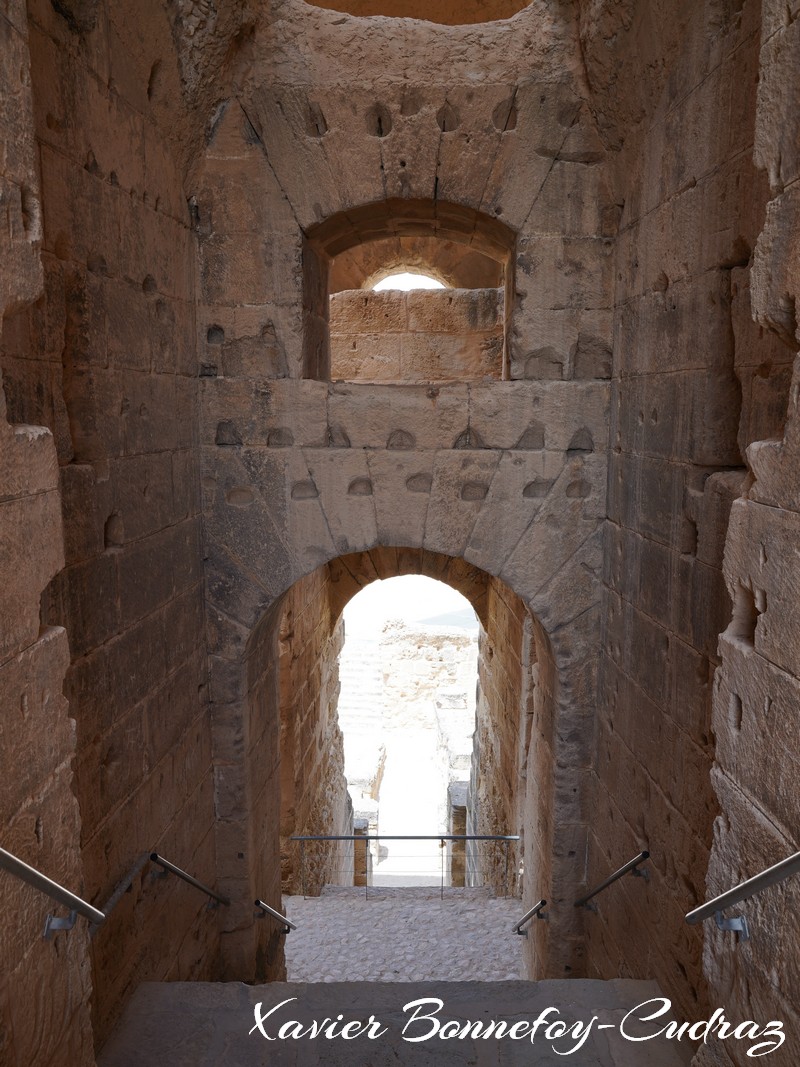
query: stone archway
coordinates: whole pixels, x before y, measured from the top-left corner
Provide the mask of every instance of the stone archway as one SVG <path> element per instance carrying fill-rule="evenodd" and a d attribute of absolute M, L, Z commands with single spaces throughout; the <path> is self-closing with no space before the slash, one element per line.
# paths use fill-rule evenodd
<path fill-rule="evenodd" d="M 534 767 L 559 803 L 525 827 L 526 843 L 542 842 L 525 871 L 547 870 L 552 893 L 565 899 L 582 885 L 593 753 L 609 415 L 608 369 L 584 358 L 587 351 L 607 353 L 607 242 L 593 220 L 562 242 L 538 207 L 563 192 L 559 147 L 568 144 L 571 157 L 598 161 L 593 128 L 569 79 L 554 66 L 544 95 L 537 83 L 472 85 L 476 42 L 463 52 L 454 32 L 452 49 L 464 85 L 446 101 L 463 119 L 453 130 L 439 91 L 412 101 L 404 79 L 359 90 L 326 87 L 324 116 L 317 96 L 264 66 L 243 98 L 219 109 L 198 187 L 198 245 L 206 341 L 200 381 L 204 545 L 221 880 L 238 900 L 278 891 L 276 810 L 267 797 L 278 795 L 277 624 L 281 599 L 296 582 L 342 556 L 402 545 L 398 551 L 433 552 L 479 569 L 512 589 L 548 635 L 554 666 L 552 715 L 536 736 Z M 377 385 L 326 382 L 326 259 L 366 245 L 370 237 L 436 240 L 480 252 L 501 265 L 507 286 L 507 380 Z M 222 940 L 229 974 L 274 973 L 280 963 L 244 908 L 232 916 Z M 565 907 L 565 925 L 531 960 L 531 973 L 580 974 L 579 916 Z M 568 163 L 580 203 L 605 200 L 603 169 Z M 526 129 L 537 145 L 537 182 L 518 185 L 518 151 Z M 360 47 L 353 27 L 322 13 L 320 25 L 352 42 L 341 53 L 350 64 Z M 502 52 L 506 31 L 500 22 L 479 47 L 491 61 Z M 391 31 L 407 37 L 410 57 L 421 27 L 412 22 Z M 528 47 L 520 61 L 528 71 L 533 58 Z"/>
<path fill-rule="evenodd" d="M 398 413 L 395 397 L 378 392 L 369 398 L 378 412 L 368 420 L 352 420 L 347 393 L 341 393 L 346 431 L 367 436 L 371 446 L 331 448 L 330 433 L 310 421 L 316 444 L 269 445 L 272 429 L 254 418 L 222 421 L 216 428 L 216 445 L 209 446 L 205 479 L 209 613 L 216 780 L 219 880 L 234 899 L 279 899 L 280 873 L 273 859 L 279 852 L 278 798 L 280 794 L 278 628 L 282 598 L 297 581 L 329 564 L 337 579 L 339 608 L 359 583 L 342 560 L 362 552 L 393 573 L 423 570 L 422 558 L 447 557 L 450 581 L 463 589 L 479 573 L 510 588 L 538 620 L 551 652 L 551 669 L 538 682 L 548 693 L 539 721 L 533 721 L 525 790 L 537 799 L 524 818 L 526 893 L 565 897 L 581 885 L 594 729 L 597 579 L 605 474 L 605 456 L 588 451 L 590 429 L 573 429 L 563 451 L 537 447 L 571 431 L 559 412 L 558 424 L 512 425 L 528 415 L 508 399 L 500 432 L 517 434 L 516 447 L 492 448 L 469 423 L 449 442 L 457 416 L 447 398 L 416 391 L 414 406 Z M 280 973 L 279 939 L 242 909 L 232 911 L 222 943 L 229 975 L 237 977 Z M 577 972 L 579 916 L 564 908 L 563 928 L 542 924 L 527 949 L 531 974 Z M 387 433 L 386 414 L 409 426 Z M 548 409 L 546 388 L 533 404 L 543 415 Z M 486 613 L 475 587 L 471 597 L 481 618 Z M 400 433 L 407 434 L 414 447 L 395 447 Z M 491 436 L 495 423 L 475 420 Z M 419 414 L 425 404 L 435 418 Z M 296 383 L 307 392 L 313 383 Z"/>
<path fill-rule="evenodd" d="M 531 767 L 538 788 L 526 795 L 527 764 L 532 733 L 537 728 L 541 737 L 554 719 L 555 682 L 552 649 L 543 628 L 507 584 L 462 560 L 424 550 L 377 547 L 369 551 L 339 557 L 296 582 L 285 596 L 279 624 L 280 663 L 279 712 L 281 735 L 280 791 L 282 875 L 285 892 L 317 892 L 325 882 L 340 883 L 349 862 L 352 883 L 352 862 L 335 846 L 306 850 L 301 873 L 297 849 L 288 841 L 292 834 L 350 834 L 341 737 L 338 722 L 338 658 L 344 640 L 340 620 L 345 604 L 373 581 L 414 574 L 436 579 L 463 594 L 480 620 L 477 715 L 469 809 L 471 834 L 525 834 L 525 826 L 534 826 L 537 806 L 548 807 L 553 778 L 545 766 Z M 479 878 L 499 894 L 516 893 L 523 843 L 506 853 L 486 848 Z M 546 877 L 542 855 L 533 860 L 537 878 Z M 259 640 L 274 641 L 272 632 Z M 535 837 L 530 846 L 534 853 L 538 843 Z"/>
<path fill-rule="evenodd" d="M 313 832 L 341 832 L 324 820 L 335 819 L 336 790 L 341 786 L 324 746 L 335 741 L 336 730 L 329 730 L 331 661 L 339 652 L 336 623 L 347 601 L 372 580 L 409 573 L 425 574 L 450 584 L 470 600 L 483 626 L 480 672 L 485 714 L 479 716 L 481 789 L 479 833 L 519 832 L 524 841 L 512 864 L 524 863 L 526 895 L 557 892 L 559 839 L 573 843 L 577 831 L 555 789 L 561 774 L 557 725 L 563 717 L 563 687 L 576 675 L 565 661 L 560 671 L 551 639 L 524 601 L 500 579 L 462 559 L 418 548 L 376 545 L 365 551 L 337 557 L 301 577 L 271 604 L 250 634 L 238 663 L 228 662 L 225 678 L 239 698 L 223 703 L 215 690 L 214 723 L 217 748 L 219 882 L 235 900 L 247 901 L 257 895 L 276 905 L 280 902 L 281 871 L 275 860 L 281 850 L 281 794 L 305 782 L 305 796 L 296 798 L 298 811 L 314 821 Z M 224 961 L 230 976 L 274 977 L 281 973 L 281 940 L 274 930 L 252 922 L 250 908 L 233 906 L 223 940 Z M 290 757 L 306 763 L 298 777 L 296 763 L 280 765 L 282 704 L 281 643 L 291 636 L 281 629 L 287 603 L 310 616 L 291 655 L 298 660 L 297 671 L 282 682 L 310 689 L 292 707 L 304 709 L 296 736 L 302 740 Z M 559 961 L 574 935 L 571 912 L 565 910 L 561 924 L 538 924 L 526 946 L 528 968 L 534 976 L 560 970 Z M 501 890 L 506 871 L 489 871 L 487 881 Z M 313 828 L 297 821 L 293 811 L 291 832 L 308 832 Z M 573 766 L 574 793 L 580 793 L 580 769 Z M 308 871 L 309 877 L 325 881 L 325 871 Z"/>

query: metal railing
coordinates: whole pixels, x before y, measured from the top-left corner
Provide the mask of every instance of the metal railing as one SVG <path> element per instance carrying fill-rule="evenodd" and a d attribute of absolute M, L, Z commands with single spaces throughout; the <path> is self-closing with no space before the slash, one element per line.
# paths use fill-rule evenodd
<path fill-rule="evenodd" d="M 4 849 L 0 848 L 0 867 L 49 897 L 69 910 L 69 918 L 57 918 L 51 914 L 47 915 L 43 936 L 48 940 L 54 931 L 72 929 L 79 914 L 97 926 L 105 921 L 106 914 L 40 872 Z"/>
<path fill-rule="evenodd" d="M 219 904 L 230 905 L 229 899 L 211 889 L 155 852 L 141 855 L 132 868 L 115 889 L 102 909 L 97 908 L 4 849 L 0 848 L 0 868 L 13 875 L 49 897 L 69 910 L 69 916 L 65 918 L 56 917 L 52 913 L 47 915 L 43 937 L 48 940 L 55 931 L 68 931 L 73 928 L 79 915 L 87 919 L 91 925 L 91 936 L 97 932 L 141 871 L 149 861 L 163 868 L 160 877 L 171 873 L 208 895 L 215 906 Z M 275 913 L 283 923 L 289 923 L 288 919 Z"/>
<path fill-rule="evenodd" d="M 164 869 L 164 874 L 171 873 L 202 892 L 209 896 L 214 903 L 209 904 L 213 907 L 220 903 L 225 906 L 230 906 L 230 899 L 214 891 L 201 882 L 155 852 L 152 852 L 149 857 L 151 861 Z"/>
<path fill-rule="evenodd" d="M 720 929 L 738 932 L 743 940 L 747 940 L 750 936 L 747 918 L 736 916 L 725 919 L 722 915 L 723 911 L 754 896 L 800 872 L 800 851 L 755 876 L 721 894 L 685 915 L 685 921 L 692 926 L 713 917 Z"/>
<path fill-rule="evenodd" d="M 639 865 L 643 863 L 650 858 L 650 853 L 645 850 L 624 865 L 589 893 L 575 901 L 574 907 L 583 907 L 593 911 L 596 910 L 596 906 L 590 904 L 591 900 L 629 872 L 635 876 L 649 880 L 649 872 L 639 869 Z"/>
<path fill-rule="evenodd" d="M 427 835 L 367 834 L 323 835 L 294 835 L 289 840 L 300 845 L 300 887 L 302 895 L 314 895 L 322 887 L 315 884 L 309 886 L 307 877 L 309 857 L 305 846 L 316 844 L 347 844 L 353 846 L 353 858 L 347 856 L 342 862 L 346 865 L 331 871 L 330 861 L 322 860 L 317 863 L 318 868 L 325 871 L 326 876 L 332 873 L 342 878 L 339 884 L 349 884 L 364 888 L 365 892 L 379 884 L 371 881 L 373 870 L 382 881 L 384 885 L 423 884 L 420 879 L 428 878 L 426 885 L 439 885 L 442 892 L 452 884 L 461 885 L 460 881 L 452 883 L 447 868 L 455 860 L 465 865 L 466 878 L 480 878 L 480 884 L 493 884 L 508 896 L 511 878 L 511 844 L 520 841 L 519 835 L 439 834 Z M 385 872 L 374 868 L 371 848 L 373 844 L 380 852 L 380 846 L 390 842 L 437 842 L 440 847 L 439 857 L 428 855 L 406 856 L 402 858 L 429 863 L 428 869 Z M 489 843 L 499 845 L 503 851 L 487 869 L 481 871 L 475 851 L 468 847 Z M 459 844 L 464 845 L 464 855 L 446 855 L 445 846 Z M 356 858 L 355 845 L 361 845 L 362 857 Z"/>
<path fill-rule="evenodd" d="M 284 915 L 258 898 L 254 901 L 256 908 L 260 909 L 256 914 L 255 918 L 265 918 L 268 916 L 273 918 L 284 926 L 283 934 L 288 934 L 293 930 L 297 930 L 297 926 Z"/>
<path fill-rule="evenodd" d="M 548 917 L 543 910 L 547 903 L 546 899 L 542 899 L 533 907 L 516 923 L 511 928 L 512 932 L 521 936 L 527 937 L 527 931 L 523 931 L 522 927 L 535 917 L 546 921 Z"/>
<path fill-rule="evenodd" d="M 150 853 L 144 853 L 137 860 L 135 864 L 116 887 L 102 908 L 103 913 L 107 916 L 111 913 L 127 891 L 131 888 L 135 877 L 137 876 L 150 860 Z M 90 930 L 90 936 L 94 936 L 101 927 L 93 925 Z"/>
<path fill-rule="evenodd" d="M 171 873 L 208 896 L 210 907 L 230 906 L 230 899 L 212 889 L 156 852 L 142 854 L 131 870 L 117 886 L 101 911 L 6 850 L 0 847 L 0 868 L 18 878 L 69 910 L 67 919 L 47 914 L 43 936 L 48 940 L 55 931 L 72 930 L 79 914 L 92 924 L 92 935 L 101 926 L 148 861 L 162 868 L 158 876 L 165 877 Z M 685 921 L 692 926 L 713 917 L 720 929 L 738 932 L 744 941 L 750 936 L 746 918 L 738 916 L 724 918 L 721 912 L 754 896 L 800 872 L 800 851 L 685 914 Z M 305 896 L 305 845 L 310 842 L 362 842 L 365 846 L 365 865 L 370 844 L 388 841 L 438 841 L 443 850 L 446 842 L 499 842 L 505 845 L 505 874 L 507 887 L 511 843 L 519 841 L 519 835 L 297 835 L 290 839 L 300 844 L 303 890 Z M 649 880 L 649 872 L 639 867 L 651 857 L 649 851 L 643 850 L 588 893 L 575 901 L 574 906 L 597 911 L 590 901 L 628 873 Z M 282 925 L 284 935 L 298 928 L 284 915 L 260 899 L 255 899 L 256 917 L 271 917 Z M 533 919 L 548 920 L 544 910 L 548 901 L 542 899 L 511 927 L 513 933 L 527 937 L 523 928 Z M 445 877 L 443 861 L 440 876 L 443 890 Z M 366 865 L 364 873 L 368 880 L 368 869 Z"/>

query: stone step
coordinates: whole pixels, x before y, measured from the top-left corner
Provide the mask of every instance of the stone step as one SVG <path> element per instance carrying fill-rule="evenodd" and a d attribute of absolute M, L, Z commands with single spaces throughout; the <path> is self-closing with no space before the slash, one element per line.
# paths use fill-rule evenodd
<path fill-rule="evenodd" d="M 655 982 L 575 980 L 487 983 L 368 983 L 302 984 L 280 983 L 258 986 L 229 983 L 147 983 L 140 986 L 129 1003 L 118 1028 L 98 1057 L 98 1067 L 318 1067 L 470 1067 L 554 1067 L 566 1063 L 585 1067 L 686 1067 L 694 1051 L 688 1044 L 660 1038 L 637 1044 L 627 1038 L 644 1036 L 665 1025 L 666 1017 L 650 1023 L 636 1023 L 627 1015 L 647 1016 L 655 1006 L 635 1012 L 636 1007 L 661 995 Z M 315 1020 L 323 1030 L 318 1038 L 277 1036 L 294 1019 L 306 1029 Z M 456 1036 L 468 1023 L 486 1026 L 506 1020 L 505 1032 L 484 1037 L 473 1031 L 465 1039 Z M 341 1026 L 357 1020 L 348 1040 L 341 1036 Z M 324 1032 L 331 1019 L 339 1024 L 329 1037 Z M 428 1003 L 415 1007 L 406 1006 L 423 997 Z M 515 1040 L 507 1032 L 512 1023 L 517 1025 Z M 257 1013 L 265 1034 L 276 1040 L 268 1040 L 256 1024 Z M 544 1015 L 532 1038 L 532 1025 Z M 552 1026 L 559 1021 L 566 1032 Z"/>

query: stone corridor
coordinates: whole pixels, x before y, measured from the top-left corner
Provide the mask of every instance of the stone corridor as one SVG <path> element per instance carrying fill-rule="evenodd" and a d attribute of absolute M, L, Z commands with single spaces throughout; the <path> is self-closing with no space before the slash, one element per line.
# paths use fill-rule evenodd
<path fill-rule="evenodd" d="M 800 834 L 800 0 L 276 0 L 0 0 L 0 848 L 80 896 L 87 908 L 72 930 L 41 937 L 53 901 L 24 878 L 0 870 L 0 1065 L 7 1067 L 94 1067 L 127 1007 L 160 1002 L 151 1059 L 174 1049 L 178 1034 L 216 1063 L 240 1054 L 231 1018 L 259 986 L 283 983 L 293 940 L 253 914 L 256 897 L 271 905 L 346 878 L 342 849 L 299 870 L 294 837 L 349 835 L 354 826 L 338 711 L 344 608 L 377 579 L 424 574 L 464 594 L 479 621 L 474 745 L 453 812 L 468 835 L 513 837 L 510 861 L 487 863 L 482 882 L 524 911 L 544 896 L 553 909 L 514 945 L 513 963 L 470 924 L 505 901 L 468 904 L 466 959 L 536 982 L 654 980 L 685 1020 L 724 1006 L 735 1017 L 782 1017 L 788 1039 L 769 1067 L 800 1064 L 800 877 L 742 904 L 753 934 L 746 943 L 709 920 L 691 926 L 686 913 L 797 852 Z M 650 851 L 649 880 L 627 878 L 595 915 L 572 903 L 640 850 Z M 411 269 L 441 280 L 442 290 L 374 292 L 374 280 Z M 194 883 L 152 876 L 154 850 L 228 902 L 212 910 Z M 334 978 L 350 941 L 335 918 L 341 959 L 321 956 L 304 974 Z M 734 1050 L 701 1048 L 694 1067 L 746 1067 Z M 398 929 L 394 960 L 411 975 L 402 933 L 423 921 L 413 907 Z M 290 904 L 310 915 L 337 902 L 328 896 Z M 373 900 L 370 914 L 403 915 L 395 901 Z M 598 1045 L 586 1060 L 609 1066 L 618 1054 Z M 426 966 L 450 951 L 434 938 Z"/>

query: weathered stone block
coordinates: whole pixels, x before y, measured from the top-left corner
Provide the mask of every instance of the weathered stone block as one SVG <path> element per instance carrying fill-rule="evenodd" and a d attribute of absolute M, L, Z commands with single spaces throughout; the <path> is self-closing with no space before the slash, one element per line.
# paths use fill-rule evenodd
<path fill-rule="evenodd" d="M 424 449 L 452 448 L 456 440 L 468 425 L 469 386 L 461 383 L 442 385 L 405 385 L 399 386 L 333 385 L 329 387 L 328 416 L 331 424 L 341 428 L 354 448 L 385 449 L 392 435 L 398 432 L 409 436 L 411 448 Z"/>

